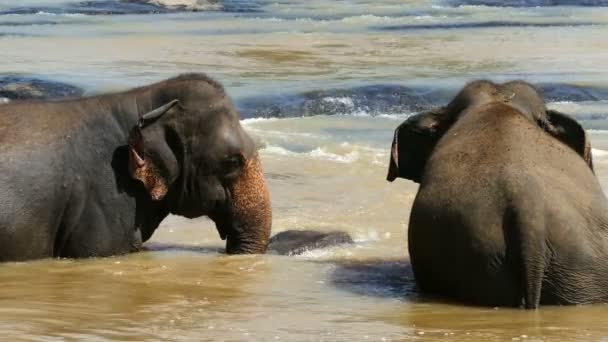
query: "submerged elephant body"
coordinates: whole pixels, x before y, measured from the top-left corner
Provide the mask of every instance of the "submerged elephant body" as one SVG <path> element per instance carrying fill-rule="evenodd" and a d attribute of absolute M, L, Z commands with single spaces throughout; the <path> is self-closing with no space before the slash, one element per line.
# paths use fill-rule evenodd
<path fill-rule="evenodd" d="M 202 74 L 187 74 L 155 84 L 125 92 L 72 100 L 45 102 L 21 102 L 0 106 L 0 261 L 21 260 L 49 257 L 77 257 L 106 256 L 138 250 L 169 213 L 191 218 L 206 215 L 214 220 L 231 253 L 264 253 L 270 235 L 271 209 L 254 143 L 240 126 L 238 115 L 220 84 Z"/>
<path fill-rule="evenodd" d="M 521 306 L 535 308 L 542 304 L 570 304 L 608 302 L 608 203 L 593 172 L 590 145 L 582 128 L 572 119 L 558 112 L 546 110 L 542 100 L 533 87 L 523 82 L 514 82 L 498 85 L 483 80 L 468 84 L 446 108 L 413 116 L 396 129 L 392 150 L 388 180 L 400 177 L 420 182 L 420 186 L 411 211 L 408 235 L 409 252 L 417 284 L 422 291 L 480 305 Z"/>
<path fill-rule="evenodd" d="M 336 247 L 342 245 L 353 244 L 354 242 L 351 236 L 347 233 L 343 231 L 338 231 L 324 232 L 309 230 L 286 230 L 275 235 L 269 240 L 268 249 L 269 253 L 281 255 L 299 255 L 309 251 L 326 248 Z"/>

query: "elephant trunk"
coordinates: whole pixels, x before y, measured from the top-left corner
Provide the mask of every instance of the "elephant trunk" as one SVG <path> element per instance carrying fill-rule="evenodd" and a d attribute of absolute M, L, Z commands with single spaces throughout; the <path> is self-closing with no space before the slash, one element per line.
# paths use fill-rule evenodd
<path fill-rule="evenodd" d="M 268 243 L 270 235 L 272 222 L 272 213 L 269 193 L 266 187 L 263 176 L 262 167 L 259 157 L 256 155 L 246 160 L 242 173 L 228 188 L 230 195 L 230 226 L 227 230 L 227 235 L 226 252 L 229 254 L 244 254 L 265 253 Z"/>

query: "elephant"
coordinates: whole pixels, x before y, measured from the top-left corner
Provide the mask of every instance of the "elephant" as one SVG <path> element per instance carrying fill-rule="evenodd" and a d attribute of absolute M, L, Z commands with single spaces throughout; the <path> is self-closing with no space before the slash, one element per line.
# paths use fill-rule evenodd
<path fill-rule="evenodd" d="M 467 84 L 447 106 L 412 116 L 396 128 L 391 149 L 387 180 L 393 182 L 398 176 L 420 184 L 411 209 L 408 232 L 408 249 L 417 286 L 421 292 L 473 305 L 522 307 L 526 309 L 537 309 L 541 305 L 563 305 L 608 302 L 608 202 L 594 173 L 590 142 L 584 130 L 576 120 L 558 111 L 548 110 L 540 94 L 531 84 L 521 81 L 496 84 L 483 79 Z"/>
<path fill-rule="evenodd" d="M 341 231 L 322 232 L 310 230 L 286 230 L 275 235 L 270 238 L 268 246 L 268 252 L 273 254 L 293 256 L 303 254 L 304 252 L 312 250 L 338 246 L 338 245 L 353 244 L 354 242 L 352 238 L 348 233 Z"/>
<path fill-rule="evenodd" d="M 203 73 L 190 73 L 123 92 L 80 98 L 50 101 L 18 101 L 0 106 L 0 257 L 0 261 L 17 261 L 53 257 L 83 258 L 109 256 L 139 251 L 168 213 L 191 218 L 207 216 L 213 220 L 221 238 L 226 240 L 226 253 L 265 253 L 271 231 L 272 213 L 269 194 L 263 178 L 262 167 L 255 144 L 241 126 L 238 114 L 221 84 Z"/>
<path fill-rule="evenodd" d="M 351 245 L 355 243 L 351 235 L 343 231 L 335 231 L 325 232 L 310 230 L 302 230 L 290 229 L 276 234 L 270 238 L 266 250 L 266 254 L 282 256 L 297 256 L 309 251 Z M 171 250 L 186 251 L 190 251 L 202 253 L 222 253 L 218 248 L 210 246 L 202 246 L 157 242 L 151 242 L 143 245 L 143 250 L 148 251 Z"/>

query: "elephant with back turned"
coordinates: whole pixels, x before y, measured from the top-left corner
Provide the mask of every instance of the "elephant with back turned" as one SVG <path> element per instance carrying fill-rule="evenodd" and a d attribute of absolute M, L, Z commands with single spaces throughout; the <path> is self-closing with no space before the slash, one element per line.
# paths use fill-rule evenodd
<path fill-rule="evenodd" d="M 203 74 L 187 74 L 158 83 L 124 92 L 71 100 L 39 102 L 32 101 L 18 102 L 0 106 L 0 241 L 0 262 L 51 257 L 83 257 L 116 255 L 138 250 L 169 213 L 192 218 L 205 215 L 214 220 L 220 236 L 226 240 L 227 253 L 262 253 L 266 250 L 271 228 L 271 206 L 254 143 L 241 127 L 238 115 L 221 85 Z"/>
<path fill-rule="evenodd" d="M 473 304 L 497 306 L 522 306 L 531 310 L 542 304 L 574 304 L 608 302 L 608 203 L 593 170 L 590 144 L 583 128 L 573 119 L 556 111 L 547 110 L 541 97 L 532 85 L 519 81 L 499 85 L 486 81 L 476 81 L 467 85 L 445 108 L 412 116 L 396 129 L 391 152 L 388 181 L 400 177 L 412 180 L 420 184 L 411 212 L 408 235 L 409 252 L 416 281 L 421 291 L 451 298 Z"/>

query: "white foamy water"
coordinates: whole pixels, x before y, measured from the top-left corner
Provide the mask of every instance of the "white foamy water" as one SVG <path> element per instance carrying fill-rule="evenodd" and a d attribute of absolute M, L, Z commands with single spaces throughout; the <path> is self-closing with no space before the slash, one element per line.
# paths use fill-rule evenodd
<path fill-rule="evenodd" d="M 36 76 L 76 84 L 88 94 L 126 89 L 186 72 L 206 72 L 220 80 L 238 105 L 266 103 L 258 108 L 241 108 L 243 112 L 289 118 L 248 118 L 242 121 L 259 146 L 274 209 L 273 233 L 291 229 L 344 230 L 354 237 L 355 245 L 308 251 L 299 257 L 270 256 L 222 256 L 223 243 L 210 220 L 169 217 L 150 240 L 148 252 L 106 259 L 47 261 L 1 265 L 0 278 L 0 336 L 6 340 L 84 340 L 101 341 L 124 340 L 191 341 L 206 340 L 261 341 L 334 341 L 447 340 L 451 341 L 556 340 L 562 341 L 601 340 L 608 336 L 605 305 L 564 308 L 545 308 L 533 314 L 517 310 L 471 307 L 423 300 L 417 295 L 407 256 L 407 224 L 417 185 L 401 179 L 391 183 L 385 181 L 391 140 L 395 126 L 420 109 L 442 104 L 446 89 L 454 90 L 474 77 L 502 81 L 517 78 L 545 84 L 570 84 L 580 88 L 557 88 L 548 107 L 575 115 L 590 131 L 597 176 L 603 185 L 608 184 L 608 106 L 601 89 L 608 87 L 608 50 L 606 46 L 608 8 L 571 6 L 500 8 L 486 6 L 452 5 L 451 0 L 309 1 L 241 1 L 151 0 L 169 5 L 202 6 L 213 11 L 86 16 L 78 0 L 0 1 L 1 74 Z M 92 4 L 124 9 L 133 4 L 105 1 Z"/>
<path fill-rule="evenodd" d="M 206 11 L 217 11 L 222 9 L 222 5 L 216 2 L 201 0 L 148 0 L 147 3 L 166 7 L 171 8 L 184 8 L 189 10 Z"/>
<path fill-rule="evenodd" d="M 596 149 L 592 149 L 593 156 L 596 157 L 604 157 L 608 156 L 608 151 L 604 150 Z"/>
<path fill-rule="evenodd" d="M 319 147 L 309 152 L 303 153 L 298 153 L 290 151 L 282 147 L 278 146 L 268 146 L 259 151 L 264 155 L 274 155 L 295 157 L 298 156 L 306 158 L 318 159 L 318 160 L 334 162 L 345 163 L 351 163 L 355 161 L 359 158 L 359 153 L 356 151 L 351 151 L 344 155 L 342 155 L 325 151 L 323 148 Z"/>

